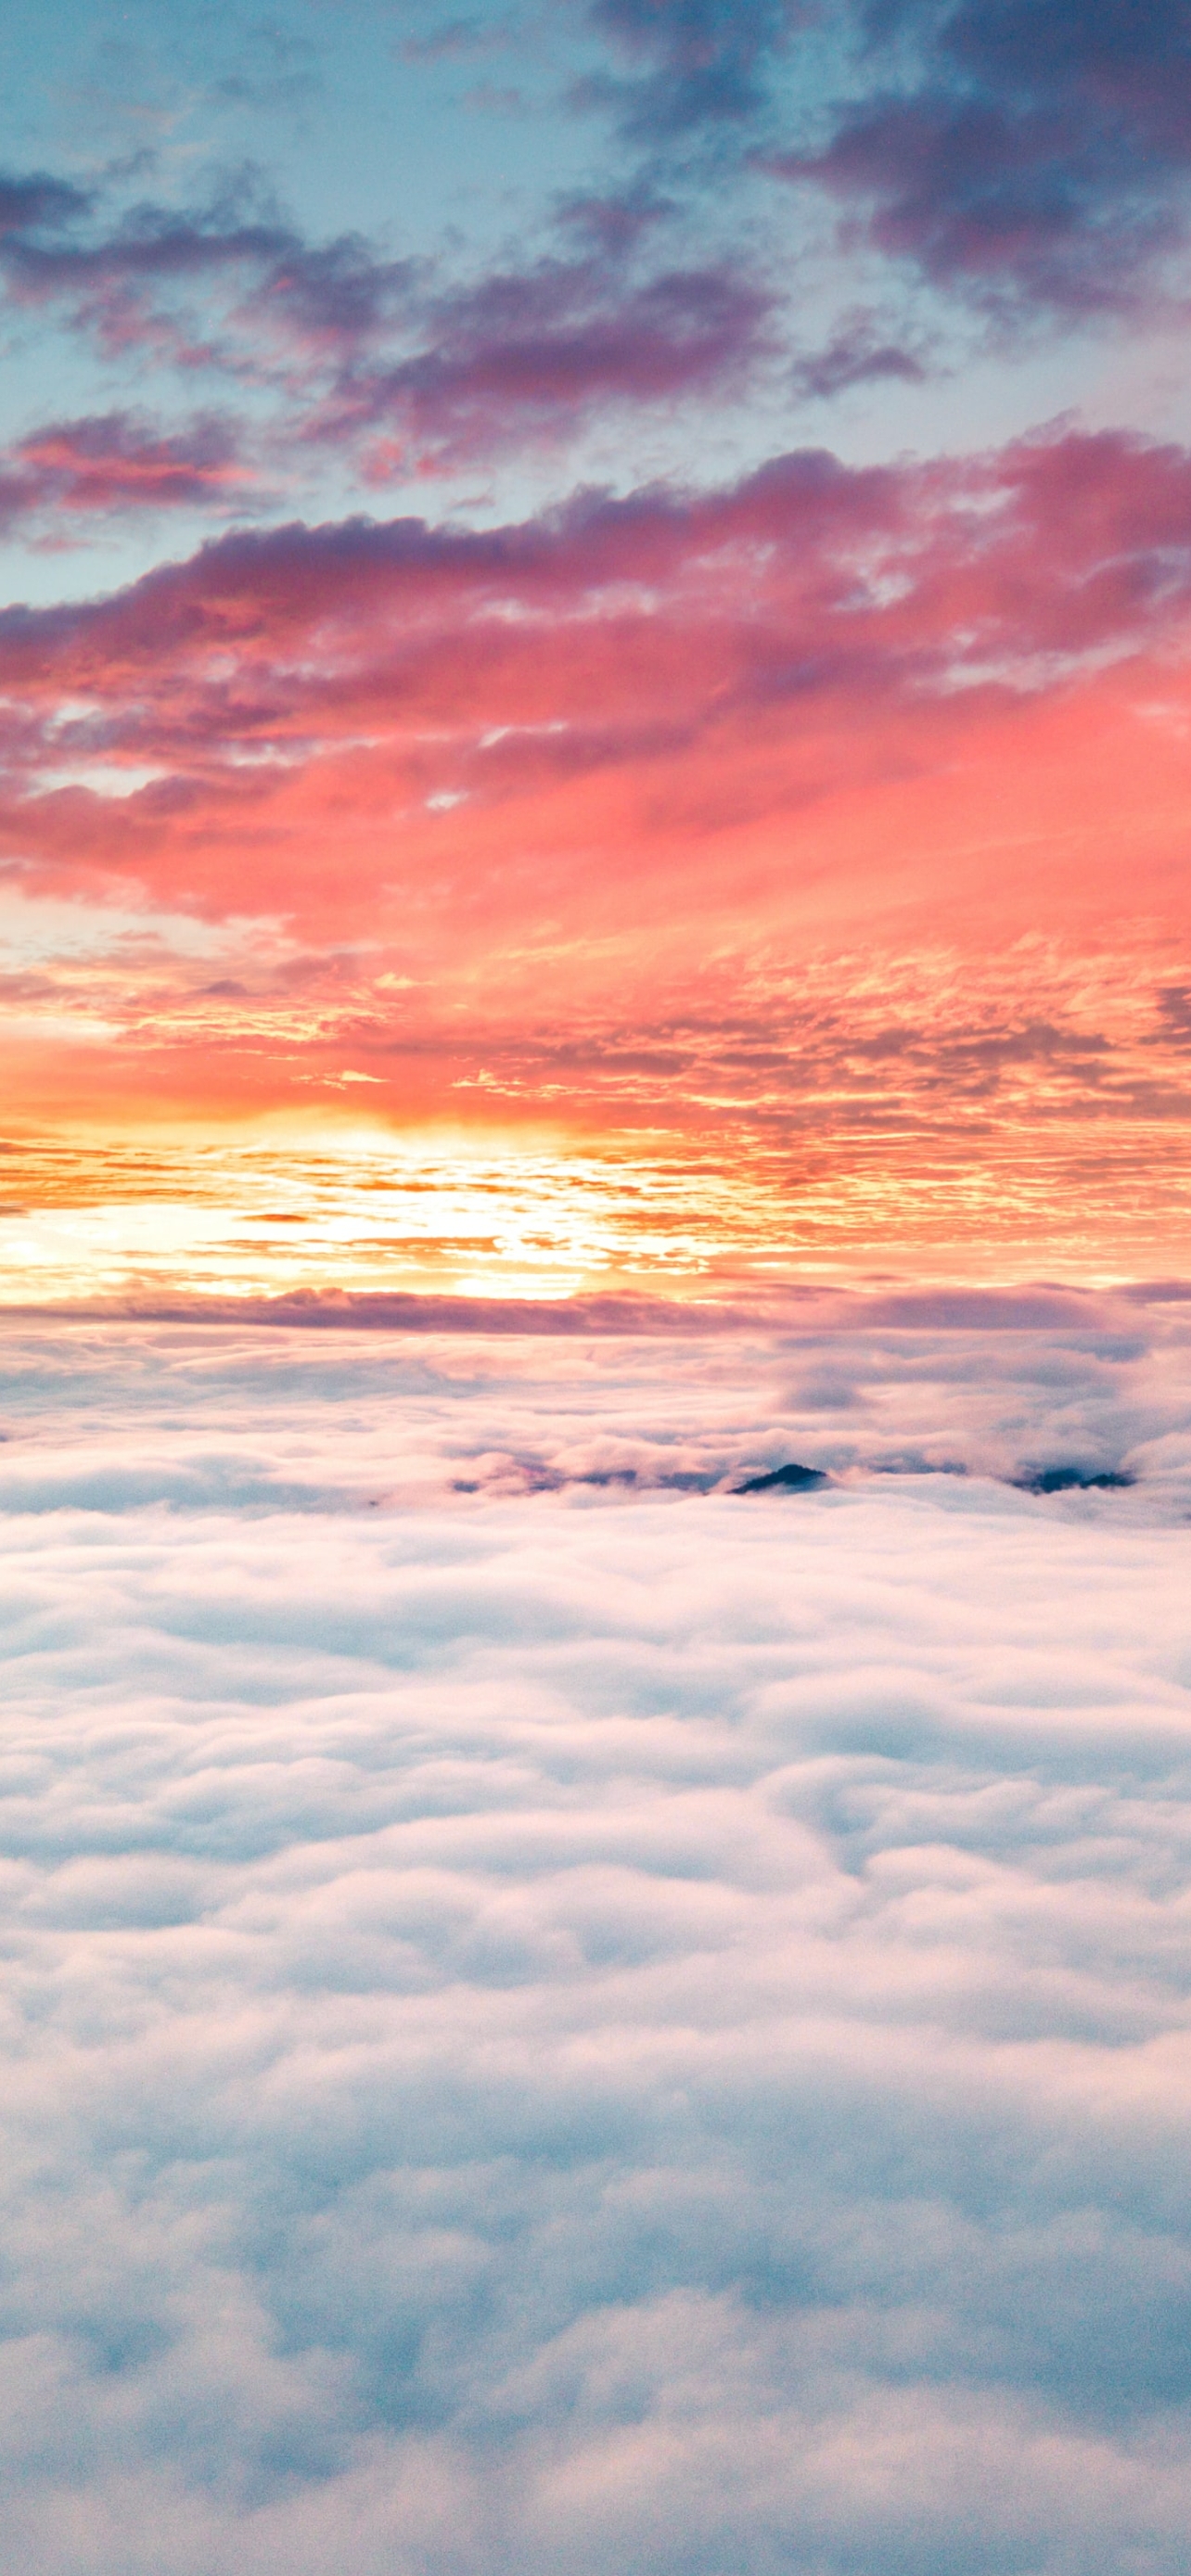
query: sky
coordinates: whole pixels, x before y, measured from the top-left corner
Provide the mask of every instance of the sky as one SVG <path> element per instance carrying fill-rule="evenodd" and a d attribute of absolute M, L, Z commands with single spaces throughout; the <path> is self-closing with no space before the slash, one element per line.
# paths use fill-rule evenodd
<path fill-rule="evenodd" d="M 817 1277 L 1146 1279 L 1178 1271 L 1187 1225 L 1186 790 L 1191 421 L 1185 353 L 1191 142 L 1186 19 L 1168 0 L 785 6 L 782 0 L 593 0 L 469 11 L 308 0 L 278 10 L 12 3 L 0 32 L 0 909 L 7 1303 L 340 1293 L 751 1298 Z"/>
<path fill-rule="evenodd" d="M 1184 2576 L 1191 2559 L 1191 1947 L 1191 968 L 1186 941 L 1191 689 L 1191 33 L 1172 0 L 230 0 L 7 0 L 0 38 L 0 2576 Z"/>

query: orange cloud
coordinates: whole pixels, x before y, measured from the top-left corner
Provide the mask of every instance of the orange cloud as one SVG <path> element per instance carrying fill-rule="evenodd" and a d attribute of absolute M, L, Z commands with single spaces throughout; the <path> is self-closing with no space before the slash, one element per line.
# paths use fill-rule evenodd
<path fill-rule="evenodd" d="M 1185 973 L 1186 624 L 1191 578 L 1191 463 L 1139 440 L 1061 436 L 956 467 L 850 472 L 820 454 L 784 459 L 731 491 L 690 501 L 652 492 L 477 536 L 397 522 L 231 536 L 107 601 L 0 620 L 10 785 L 0 825 L 23 894 L 68 903 L 89 923 L 94 953 L 44 967 L 45 994 L 21 1019 L 21 1090 L 36 1115 L 87 1096 L 113 1113 L 262 1111 L 363 1083 L 374 1111 L 403 1120 L 549 1117 L 576 1133 L 652 1125 L 710 1153 L 799 1156 L 842 1175 L 875 1151 L 895 1193 L 921 1157 L 944 1195 L 956 1161 L 1007 1176 L 1062 1128 L 1094 1163 L 1110 1130 L 1154 1168 L 1150 1127 L 1184 1118 L 1184 1034 L 1168 1003 Z"/>

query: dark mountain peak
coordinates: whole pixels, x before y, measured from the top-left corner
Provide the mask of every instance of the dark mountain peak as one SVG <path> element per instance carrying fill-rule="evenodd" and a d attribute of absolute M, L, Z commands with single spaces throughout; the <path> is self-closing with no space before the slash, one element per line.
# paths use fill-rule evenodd
<path fill-rule="evenodd" d="M 803 1492 L 813 1490 L 829 1482 L 826 1473 L 797 1462 L 791 1462 L 772 1471 L 750 1479 L 734 1490 L 739 1494 L 766 1492 Z"/>

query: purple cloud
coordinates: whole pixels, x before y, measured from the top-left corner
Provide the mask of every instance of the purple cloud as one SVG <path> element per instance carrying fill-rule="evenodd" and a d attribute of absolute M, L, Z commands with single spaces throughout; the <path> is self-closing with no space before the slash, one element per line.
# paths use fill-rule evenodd
<path fill-rule="evenodd" d="M 571 430 L 586 414 L 611 404 L 657 402 L 716 386 L 760 357 L 771 299 L 757 284 L 726 266 L 671 270 L 632 284 L 612 271 L 605 255 L 569 261 L 547 259 L 526 270 L 493 275 L 432 307 L 424 348 L 392 366 L 346 373 L 315 430 L 336 439 L 370 429 L 388 431 L 396 446 L 374 450 L 374 472 L 383 480 L 387 458 L 405 463 L 410 451 L 438 462 L 493 452 L 526 433 L 552 435 Z"/>
<path fill-rule="evenodd" d="M 221 334 L 268 334 L 258 358 L 268 372 L 268 347 L 280 337 L 290 349 L 327 354 L 357 347 L 392 319 L 407 298 L 414 272 L 410 263 L 386 259 L 355 234 L 312 245 L 270 206 L 258 204 L 250 178 L 197 208 L 181 211 L 146 200 L 110 217 L 95 198 L 41 174 L 0 183 L 0 284 L 17 305 L 54 308 L 112 352 L 138 347 L 190 364 L 234 359 L 243 371 L 244 351 L 221 346 Z M 200 286 L 206 301 L 198 321 L 179 309 L 178 297 Z M 226 302 L 213 309 L 210 296 L 222 284 Z"/>
<path fill-rule="evenodd" d="M 146 203 L 105 224 L 79 193 L 41 178 L 10 183 L 8 225 L 0 221 L 0 285 L 19 306 L 49 309 L 112 356 L 144 355 L 193 373 L 201 368 L 263 383 L 282 398 L 289 446 L 367 439 L 367 479 L 384 481 L 396 463 L 416 469 L 497 452 L 515 438 L 567 434 L 602 405 L 660 403 L 740 377 L 763 353 L 774 295 L 729 261 L 659 266 L 647 248 L 668 207 L 642 186 L 564 202 L 556 221 L 569 255 L 543 255 L 458 287 L 438 285 L 424 263 L 388 258 L 357 234 L 313 244 L 242 190 L 188 214 Z M 22 489 L 8 492 L 9 512 L 21 510 Z"/>
<path fill-rule="evenodd" d="M 632 141 L 654 146 L 691 139 L 694 135 L 752 128 L 764 112 L 773 66 L 787 46 L 794 11 L 783 0 L 678 0 L 595 0 L 590 21 L 633 66 L 629 74 L 595 76 L 575 92 L 578 105 L 608 105 L 617 112 L 623 132 Z"/>
<path fill-rule="evenodd" d="M 933 283 L 974 295 L 1009 319 L 1034 311 L 1071 316 L 1126 307 L 1157 290 L 1164 258 L 1186 239 L 1191 168 L 1191 41 L 1184 9 L 1170 0 L 1139 10 L 1127 0 L 1063 0 L 1045 9 L 1032 0 L 874 0 L 837 13 L 833 31 L 850 48 L 851 75 L 828 114 L 826 140 L 781 145 L 781 130 L 814 109 L 818 67 L 790 88 L 812 13 L 776 0 L 597 0 L 588 20 L 627 67 L 598 74 L 579 85 L 577 104 L 613 110 L 626 139 L 652 153 L 702 138 L 720 151 L 736 148 L 841 200 L 877 248 L 920 269 Z"/>
<path fill-rule="evenodd" d="M 39 233 L 55 233 L 86 215 L 93 201 L 89 193 L 49 173 L 37 172 L 19 176 L 0 172 L 0 246 Z"/>
<path fill-rule="evenodd" d="M 184 429 L 167 433 L 125 411 L 44 424 L 0 457 L 0 527 L 8 528 L 58 512 L 102 515 L 183 506 L 233 506 L 248 499 L 255 478 L 241 460 L 236 433 L 226 421 L 202 415 Z"/>
<path fill-rule="evenodd" d="M 790 374 L 795 390 L 806 399 L 826 400 L 855 386 L 884 380 L 923 383 L 931 371 L 919 351 L 899 339 L 882 336 L 870 316 L 859 315 L 848 318 L 822 347 L 797 359 Z"/>
<path fill-rule="evenodd" d="M 1041 9 L 1018 0 L 968 0 L 943 15 L 912 4 L 870 13 L 864 66 L 876 79 L 837 109 L 829 139 L 817 150 L 777 155 L 770 166 L 827 190 L 856 215 L 877 247 L 918 267 L 934 284 L 961 288 L 1008 314 L 1044 310 L 1072 317 L 1102 309 L 1120 309 L 1155 291 L 1163 258 L 1186 238 L 1191 177 L 1191 50 L 1184 11 L 1166 0 L 1138 12 L 1118 0 Z M 892 78 L 888 38 L 916 65 L 909 78 Z"/>

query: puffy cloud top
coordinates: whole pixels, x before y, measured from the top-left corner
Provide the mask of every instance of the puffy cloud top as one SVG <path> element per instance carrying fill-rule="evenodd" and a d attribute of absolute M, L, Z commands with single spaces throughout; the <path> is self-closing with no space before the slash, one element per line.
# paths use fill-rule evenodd
<path fill-rule="evenodd" d="M 793 1431 L 841 1468 L 841 1425 L 882 1411 L 924 1451 L 982 1436 L 1147 1460 L 1188 1436 L 1177 1346 L 1055 1323 L 1048 1329 L 908 1330 L 673 1348 L 303 1340 L 177 1330 L 8 1338 L 3 1495 L 6 2252 L 5 2565 L 76 2576 L 177 2567 L 184 2576 L 323 2576 L 345 2544 L 366 2576 L 643 2564 L 699 2576 L 781 2564 L 841 2576 L 875 2560 L 925 2570 L 1138 2563 L 1172 2576 L 1186 2553 L 1191 2467 L 1186 2446 L 1186 1522 L 1133 1492 L 1035 1498 L 986 1477 L 906 1471 L 781 1497 L 617 1484 L 617 1460 L 773 1458 Z M 571 1484 L 371 1507 L 367 1481 L 387 1457 L 466 1460 L 499 1436 L 508 1456 L 570 1452 Z"/>

